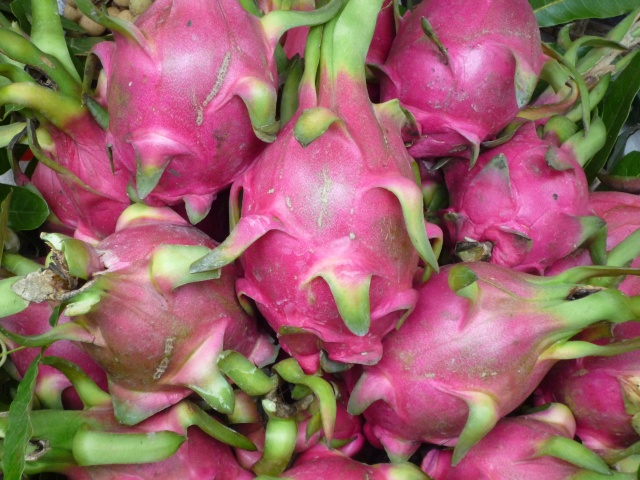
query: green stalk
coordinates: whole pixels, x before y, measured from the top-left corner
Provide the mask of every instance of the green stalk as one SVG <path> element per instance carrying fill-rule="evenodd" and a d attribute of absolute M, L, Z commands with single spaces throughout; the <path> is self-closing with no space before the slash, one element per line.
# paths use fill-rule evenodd
<path fill-rule="evenodd" d="M 35 83 L 35 79 L 25 72 L 24 69 L 17 66 L 13 64 L 7 63 L 0 63 L 0 75 L 7 78 L 13 82 L 30 82 Z"/>
<path fill-rule="evenodd" d="M 31 0 L 32 17 L 31 40 L 33 44 L 44 52 L 58 59 L 68 72 L 78 83 L 82 81 L 73 63 L 66 43 L 56 0 Z"/>
<path fill-rule="evenodd" d="M 44 266 L 21 255 L 7 252 L 4 251 L 1 264 L 3 268 L 16 275 L 23 276 L 39 270 L 44 267 Z"/>
<path fill-rule="evenodd" d="M 39 113 L 59 129 L 65 132 L 69 123 L 74 120 L 85 114 L 86 110 L 82 105 L 80 100 L 72 98 L 61 93 L 34 83 L 26 83 L 14 83 L 0 88 L 0 105 L 15 104 L 30 108 Z"/>
<path fill-rule="evenodd" d="M 77 98 L 81 98 L 81 84 L 67 70 L 63 64 L 55 57 L 44 52 L 22 36 L 8 29 L 0 29 L 0 53 L 1 53 L 15 60 L 30 66 L 43 73 L 56 84 L 60 92 L 66 95 Z"/>

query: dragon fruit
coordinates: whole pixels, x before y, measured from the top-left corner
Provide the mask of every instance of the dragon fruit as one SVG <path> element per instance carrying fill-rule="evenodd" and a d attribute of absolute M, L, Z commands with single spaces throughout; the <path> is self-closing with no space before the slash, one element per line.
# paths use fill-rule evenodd
<path fill-rule="evenodd" d="M 410 143 L 409 152 L 413 157 L 456 156 L 470 157 L 475 160 L 481 142 L 493 137 L 515 117 L 520 109 L 529 101 L 544 61 L 541 49 L 539 29 L 531 7 L 526 0 L 484 0 L 480 1 L 458 0 L 451 2 L 424 0 L 402 18 L 397 34 L 383 68 L 384 74 L 381 81 L 381 101 L 398 98 L 403 106 L 412 112 L 419 126 L 419 133 L 405 136 Z"/>
<path fill-rule="evenodd" d="M 444 174 L 450 197 L 450 207 L 446 216 L 448 229 L 458 252 L 482 244 L 489 245 L 490 262 L 528 272 L 541 274 L 555 261 L 571 253 L 601 229 L 604 223 L 590 208 L 588 184 L 577 155 L 568 141 L 559 146 L 550 139 L 539 139 L 534 123 L 530 122 L 521 127 L 509 141 L 498 147 L 485 151 L 470 170 L 466 161 L 455 159 L 445 165 Z M 599 124 L 594 123 L 590 132 L 597 134 Z"/>
<path fill-rule="evenodd" d="M 12 104 L 27 107 L 35 112 L 35 118 L 23 124 L 28 134 L 28 142 L 39 163 L 31 179 L 21 174 L 17 180 L 19 184 L 32 183 L 42 194 L 63 230 L 80 238 L 95 242 L 114 232 L 117 219 L 130 202 L 126 192 L 129 176 L 117 161 L 110 162 L 105 145 L 106 133 L 96 121 L 83 97 L 82 86 L 73 65 L 69 66 L 64 62 L 65 54 L 71 64 L 54 2 L 53 18 L 42 18 L 42 8 L 34 7 L 34 28 L 32 32 L 33 43 L 9 29 L 0 28 L 0 48 L 10 58 L 43 73 L 52 87 L 42 86 L 23 71 L 13 72 L 13 82 L 0 89 L 0 105 Z M 44 49 L 61 40 L 66 50 L 57 52 L 57 57 L 44 51 L 34 44 L 37 38 Z M 47 35 L 39 34 L 38 25 L 47 24 Z M 34 2 L 34 4 L 50 4 L 48 0 Z M 57 23 L 60 32 L 51 27 Z"/>
<path fill-rule="evenodd" d="M 274 140 L 279 125 L 275 119 L 277 78 L 274 50 L 279 37 L 290 27 L 324 22 L 337 11 L 339 1 L 313 12 L 275 11 L 259 19 L 244 9 L 248 3 L 226 0 L 212 3 L 183 0 L 158 0 L 132 24 L 103 16 L 86 0 L 77 1 L 80 9 L 94 20 L 112 28 L 116 42 L 102 42 L 93 49 L 100 59 L 106 72 L 109 125 L 107 142 L 128 171 L 136 177 L 137 195 L 152 205 L 172 205 L 183 202 L 192 223 L 198 223 L 206 215 L 217 192 L 227 187 L 254 159 L 267 142 Z"/>
<path fill-rule="evenodd" d="M 601 346 L 570 340 L 580 330 L 598 321 L 607 320 L 618 323 L 639 318 L 639 297 L 627 297 L 616 290 L 575 284 L 590 277 L 617 273 L 594 267 L 571 270 L 555 277 L 537 277 L 489 263 L 477 262 L 448 266 L 420 287 L 418 304 L 400 329 L 383 340 L 384 356 L 376 366 L 363 366 L 364 372 L 351 392 L 348 411 L 353 414 L 365 413 L 365 435 L 384 446 L 392 460 L 405 460 L 424 442 L 454 446 L 453 463 L 458 463 L 469 449 L 490 431 L 499 419 L 514 410 L 530 395 L 557 360 L 624 351 L 624 346 Z"/>
<path fill-rule="evenodd" d="M 634 474 L 614 473 L 599 456 L 573 439 L 575 432 L 575 422 L 568 408 L 560 404 L 552 404 L 546 410 L 516 417 L 502 419 L 491 432 L 478 443 L 457 466 L 452 467 L 450 462 L 452 454 L 451 450 L 431 450 L 423 460 L 422 469 L 435 480 L 461 480 L 487 478 L 516 478 L 520 480 L 531 480 L 546 479 L 550 480 L 589 479 L 634 479 Z"/>
<path fill-rule="evenodd" d="M 559 362 L 549 373 L 536 392 L 538 404 L 556 401 L 566 404 L 572 411 L 576 419 L 577 428 L 576 433 L 585 445 L 593 450 L 603 452 L 614 449 L 623 449 L 640 440 L 639 435 L 634 427 L 638 422 L 640 408 L 640 396 L 638 390 L 640 351 L 633 351 L 610 357 L 590 357 Z M 601 339 L 598 343 L 605 345 L 611 341 L 637 337 L 640 333 L 637 323 L 629 322 L 629 324 L 618 325 L 613 330 L 612 338 Z"/>
<path fill-rule="evenodd" d="M 30 346 L 46 345 L 57 339 L 68 339 L 80 342 L 82 347 L 106 371 L 117 419 L 125 424 L 134 424 L 196 392 L 219 411 L 229 413 L 233 410 L 233 391 L 216 366 L 218 355 L 225 349 L 235 349 L 260 366 L 272 362 L 277 351 L 268 336 L 259 332 L 255 320 L 247 315 L 236 299 L 234 286 L 239 271 L 232 264 L 217 272 L 195 275 L 187 273 L 188 264 L 217 244 L 168 208 L 153 208 L 137 204 L 128 208 L 119 219 L 116 231 L 94 247 L 61 235 L 51 234 L 44 237 L 54 248 L 51 268 L 28 276 L 13 285 L 13 291 L 32 301 L 42 300 L 29 293 L 33 290 L 32 283 L 41 288 L 48 275 L 61 292 L 54 292 L 54 299 L 65 302 L 65 313 L 75 321 L 59 325 L 43 335 L 31 337 L 9 335 L 18 344 Z M 87 282 L 78 288 L 63 283 L 74 279 Z M 144 339 L 143 343 L 130 340 Z"/>
<path fill-rule="evenodd" d="M 67 408 L 78 409 L 82 407 L 76 392 L 71 386 L 71 382 L 59 370 L 43 364 L 38 371 L 35 393 L 42 404 L 48 408 Z M 46 303 L 28 305 L 27 309 L 17 314 L 0 319 L 3 328 L 21 335 L 41 335 L 50 329 L 49 320 L 52 314 L 52 308 Z M 107 391 L 107 379 L 103 370 L 75 343 L 62 340 L 51 345 L 47 350 L 48 355 L 60 357 L 76 364 L 89 375 L 92 380 L 98 384 L 101 389 Z M 28 367 L 40 352 L 39 348 L 18 349 L 11 354 L 11 359 L 19 374 L 23 377 Z M 63 315 L 59 320 L 60 325 L 66 323 L 71 320 Z M 13 349 L 18 346 L 13 344 Z"/>
<path fill-rule="evenodd" d="M 116 479 L 139 480 L 154 478 L 182 478 L 186 479 L 219 478 L 229 480 L 248 480 L 254 477 L 238 465 L 229 446 L 208 435 L 214 434 L 237 447 L 253 448 L 250 441 L 220 424 L 191 402 L 183 401 L 133 427 L 123 426 L 117 422 L 109 395 L 101 390 L 75 364 L 53 357 L 43 357 L 42 364 L 59 370 L 71 381 L 80 395 L 84 408 L 80 410 L 35 410 L 30 412 L 29 453 L 25 459 L 25 473 L 57 472 L 62 473 L 72 480 L 112 480 Z M 6 414 L 0 417 L 0 436 L 4 439 L 11 421 Z"/>
<path fill-rule="evenodd" d="M 606 240 L 603 247 L 606 253 L 599 252 L 594 255 L 597 260 L 612 266 L 623 266 L 629 264 L 634 268 L 640 267 L 640 243 L 638 239 L 640 235 L 640 196 L 621 192 L 603 192 L 592 192 L 589 197 L 589 205 L 594 212 L 606 222 Z M 589 248 L 581 248 L 554 263 L 548 270 L 548 274 L 552 275 L 576 266 L 594 264 L 590 252 L 594 247 Z M 640 279 L 635 276 L 627 276 L 616 288 L 628 295 L 640 295 Z"/>
<path fill-rule="evenodd" d="M 230 263 L 242 255 L 245 276 L 237 282 L 238 293 L 254 300 L 270 325 L 278 333 L 281 347 L 298 360 L 306 372 L 318 370 L 322 349 L 330 362 L 375 364 L 382 356 L 381 340 L 415 304 L 416 294 L 411 282 L 420 257 L 437 270 L 436 256 L 427 237 L 427 231 L 439 240 L 439 228 L 426 226 L 422 213 L 422 197 L 399 133 L 406 118 L 394 101 L 374 108 L 368 99 L 364 73 L 364 60 L 382 0 L 372 2 L 350 1 L 342 12 L 325 26 L 311 30 L 305 54 L 306 66 L 300 88 L 298 113 L 254 164 L 232 187 L 232 210 L 239 213 L 238 197 L 242 191 L 242 214 L 230 235 L 222 244 L 192 266 L 192 272 L 208 271 Z"/>
<path fill-rule="evenodd" d="M 277 478 L 284 480 L 316 480 L 320 478 L 337 478 L 348 480 L 429 480 L 414 464 L 407 463 L 391 465 L 387 464 L 368 465 L 356 461 L 337 451 L 328 449 L 316 449 L 303 454 L 298 458 L 293 466 Z M 255 480 L 270 480 L 274 478 L 258 476 Z"/>

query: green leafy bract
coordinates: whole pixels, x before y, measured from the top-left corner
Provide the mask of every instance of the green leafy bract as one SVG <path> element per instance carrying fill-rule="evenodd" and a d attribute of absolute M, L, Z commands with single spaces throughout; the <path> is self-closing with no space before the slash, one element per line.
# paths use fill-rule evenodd
<path fill-rule="evenodd" d="M 540 27 L 546 27 L 570 22 L 581 19 L 594 18 L 609 18 L 624 14 L 638 8 L 638 0 L 528 0 L 534 11 Z"/>

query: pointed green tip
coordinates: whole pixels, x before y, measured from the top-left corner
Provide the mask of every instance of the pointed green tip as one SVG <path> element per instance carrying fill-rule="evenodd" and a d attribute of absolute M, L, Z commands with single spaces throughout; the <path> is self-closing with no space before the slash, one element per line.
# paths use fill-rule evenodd
<path fill-rule="evenodd" d="M 478 277 L 472 269 L 463 264 L 457 264 L 450 269 L 448 279 L 448 283 L 451 290 L 457 294 L 468 287 L 476 283 L 478 279 Z"/>
<path fill-rule="evenodd" d="M 612 473 L 610 469 L 604 460 L 600 456 L 583 445 L 569 438 L 558 436 L 553 436 L 546 440 L 537 447 L 536 457 L 547 456 L 551 456 L 568 462 L 579 467 L 604 475 L 611 475 Z"/>
<path fill-rule="evenodd" d="M 152 165 L 148 166 L 144 166 L 138 165 L 136 177 L 136 186 L 138 197 L 142 199 L 146 198 L 157 186 L 162 175 L 163 174 L 167 164 L 160 166 L 156 166 Z"/>
<path fill-rule="evenodd" d="M 305 109 L 298 119 L 294 127 L 294 136 L 299 143 L 304 147 L 306 147 L 315 140 L 324 134 L 332 124 L 337 123 L 344 127 L 344 123 L 339 116 L 329 109 L 321 107 Z"/>

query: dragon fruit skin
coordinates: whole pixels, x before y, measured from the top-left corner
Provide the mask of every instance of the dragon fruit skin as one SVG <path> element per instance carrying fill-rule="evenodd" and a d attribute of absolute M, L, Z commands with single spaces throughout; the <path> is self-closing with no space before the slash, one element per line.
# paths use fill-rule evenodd
<path fill-rule="evenodd" d="M 106 134 L 85 109 L 81 116 L 68 122 L 64 131 L 52 125 L 45 127 L 51 140 L 46 153 L 59 165 L 67 169 L 81 181 L 82 185 L 40 163 L 29 180 L 39 191 L 62 226 L 67 228 L 77 238 L 94 243 L 104 238 L 114 232 L 117 220 L 121 214 L 131 203 L 126 191 L 129 175 L 117 160 L 110 162 L 105 146 Z"/>
<path fill-rule="evenodd" d="M 514 118 L 520 109 L 528 102 L 544 62 L 538 26 L 528 1 L 496 0 L 440 2 L 433 0 L 425 0 L 402 18 L 398 32 L 383 68 L 385 75 L 381 79 L 381 101 L 397 98 L 414 116 L 421 130 L 418 138 L 405 138 L 412 143 L 408 150 L 414 158 L 455 155 L 469 157 L 478 149 L 481 142 L 494 136 Z M 423 29 L 423 17 L 429 22 L 437 40 L 430 40 Z"/>
<path fill-rule="evenodd" d="M 575 425 L 570 411 L 562 404 L 554 404 L 544 411 L 516 417 L 502 419 L 490 433 L 474 446 L 460 463 L 456 467 L 451 466 L 452 450 L 431 450 L 422 461 L 422 469 L 435 480 L 498 479 L 516 478 L 520 480 L 535 480 L 544 478 L 550 480 L 566 480 L 584 478 L 596 479 L 601 478 L 634 478 L 630 475 L 610 472 L 604 461 L 573 440 Z M 569 454 L 570 449 L 575 451 L 576 458 L 586 462 L 592 469 L 586 469 L 556 456 L 571 458 Z"/>
<path fill-rule="evenodd" d="M 217 192 L 227 187 L 255 158 L 267 142 L 273 141 L 279 126 L 275 118 L 277 78 L 274 50 L 279 37 L 288 26 L 304 23 L 300 18 L 260 19 L 245 11 L 241 4 L 233 0 L 195 4 L 187 0 L 163 0 L 155 3 L 134 23 L 114 33 L 115 42 L 101 42 L 94 50 L 101 60 L 106 72 L 108 109 L 111 114 L 107 141 L 130 173 L 135 175 L 138 195 L 152 205 L 173 205 L 184 201 L 190 220 L 195 224 L 205 216 Z M 337 7 L 328 5 L 322 14 L 315 13 L 310 23 L 323 21 Z"/>
<path fill-rule="evenodd" d="M 279 478 L 283 480 L 316 480 L 320 478 L 338 478 L 347 480 L 428 480 L 427 476 L 414 465 L 409 463 L 399 464 L 385 464 L 369 465 L 358 462 L 334 450 L 325 449 L 312 450 L 301 455 L 290 469 L 286 470 Z M 257 480 L 263 479 L 263 477 L 257 477 Z"/>
<path fill-rule="evenodd" d="M 270 50 L 257 22 L 236 2 L 197 3 L 177 0 L 165 0 L 154 3 L 134 24 L 140 33 L 136 40 L 115 32 L 115 43 L 101 43 L 95 49 L 106 72 L 108 110 L 110 114 L 108 144 L 112 145 L 114 154 L 137 179 L 138 194 L 154 205 L 171 205 L 184 201 L 190 214 L 197 219 L 204 217 L 216 193 L 230 184 L 261 150 L 264 144 L 254 133 L 242 96 L 250 96 L 253 89 L 258 87 L 275 95 L 276 68 Z"/>
<path fill-rule="evenodd" d="M 411 282 L 420 256 L 437 269 L 435 257 L 427 236 L 427 226 L 422 215 L 422 197 L 398 131 L 405 117 L 393 102 L 374 108 L 368 99 L 363 68 L 366 49 L 362 48 L 357 66 L 339 67 L 344 60 L 321 60 L 319 87 L 315 86 L 315 70 L 311 84 L 302 79 L 299 113 L 279 134 L 277 139 L 233 186 L 232 202 L 242 192 L 242 214 L 235 228 L 221 246 L 192 266 L 192 271 L 204 271 L 229 263 L 242 254 L 244 277 L 237 282 L 238 293 L 253 299 L 271 327 L 278 333 L 281 346 L 308 372 L 317 371 L 322 349 L 333 362 L 374 364 L 382 355 L 381 340 L 414 305 L 417 296 Z M 345 43 L 350 27 L 345 25 L 342 29 Z M 349 2 L 338 19 L 353 5 Z M 436 226 L 429 233 L 439 237 Z"/>
<path fill-rule="evenodd" d="M 565 277 L 541 278 L 489 263 L 479 262 L 445 267 L 420 288 L 418 303 L 401 328 L 383 340 L 384 356 L 376 366 L 363 366 L 364 372 L 352 390 L 348 410 L 353 414 L 364 412 L 366 434 L 374 444 L 381 443 L 393 460 L 406 460 L 424 442 L 446 445 L 457 445 L 454 459 L 459 461 L 467 450 L 493 427 L 498 420 L 518 407 L 536 388 L 544 376 L 559 358 L 574 358 L 586 354 L 577 352 L 581 347 L 566 340 L 590 324 L 606 319 L 618 322 L 635 318 L 636 314 L 620 305 L 631 301 L 618 291 L 565 283 Z M 574 292 L 582 291 L 588 296 L 575 300 L 571 299 Z M 603 312 L 620 301 L 619 312 Z"/>
<path fill-rule="evenodd" d="M 66 408 L 81 409 L 82 405 L 75 392 L 71 388 L 71 382 L 58 370 L 47 365 L 41 365 L 38 370 L 38 374 L 35 392 L 42 403 L 50 408 L 60 407 L 64 404 Z M 49 321 L 52 311 L 51 307 L 45 303 L 40 304 L 32 304 L 25 310 L 17 314 L 2 318 L 0 322 L 4 328 L 22 335 L 39 335 L 50 329 Z M 47 350 L 47 354 L 63 358 L 72 362 L 80 367 L 103 390 L 107 391 L 107 379 L 103 370 L 76 344 L 67 340 L 62 340 L 51 345 Z M 31 363 L 40 352 L 41 348 L 24 348 L 11 353 L 11 360 L 22 377 Z M 57 323 L 62 324 L 71 321 L 68 317 L 62 316 Z"/>
<path fill-rule="evenodd" d="M 444 174 L 450 197 L 450 205 L 447 225 L 453 242 L 489 242 L 493 244 L 490 262 L 524 271 L 541 274 L 557 260 L 571 253 L 603 226 L 604 222 L 594 215 L 589 205 L 588 184 L 583 170 L 569 150 L 539 138 L 532 122 L 521 127 L 511 140 L 480 155 L 475 165 L 470 170 L 466 161 L 454 160 L 445 165 Z"/>
<path fill-rule="evenodd" d="M 94 247 L 57 235 L 46 235 L 46 240 L 59 250 L 64 250 L 71 266 L 83 261 L 87 284 L 68 294 L 66 313 L 76 322 L 58 326 L 41 336 L 13 338 L 19 344 L 32 346 L 47 345 L 54 339 L 63 338 L 81 341 L 81 346 L 106 372 L 116 415 L 123 424 L 134 424 L 196 392 L 220 411 L 230 413 L 233 409 L 233 391 L 217 367 L 217 357 L 225 349 L 236 350 L 260 367 L 272 362 L 278 352 L 269 337 L 259 332 L 255 319 L 249 317 L 237 301 L 234 286 L 238 273 L 234 265 L 223 268 L 219 278 L 214 275 L 194 276 L 185 271 L 192 260 L 217 244 L 168 208 L 152 208 L 138 204 L 128 208 L 120 218 L 115 232 Z M 144 339 L 144 343 L 130 342 L 132 338 Z M 188 257 L 194 248 L 196 257 Z"/>
<path fill-rule="evenodd" d="M 225 480 L 249 480 L 255 478 L 252 474 L 239 466 L 228 446 L 210 437 L 194 426 L 187 430 L 187 441 L 183 443 L 175 454 L 163 461 L 143 464 L 113 465 L 82 467 L 75 467 L 65 472 L 69 480 L 147 480 L 155 478 L 178 478 L 186 480 L 216 479 Z M 141 429 L 150 432 L 162 430 L 175 431 L 156 421 L 153 429 Z"/>

